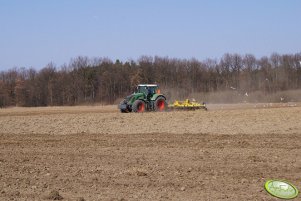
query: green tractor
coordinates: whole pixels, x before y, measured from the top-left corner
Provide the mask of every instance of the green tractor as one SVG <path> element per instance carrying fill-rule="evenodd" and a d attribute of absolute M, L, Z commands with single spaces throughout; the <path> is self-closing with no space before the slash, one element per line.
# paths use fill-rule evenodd
<path fill-rule="evenodd" d="M 136 91 L 132 94 L 128 96 L 120 103 L 118 107 L 122 113 L 135 112 L 156 111 L 165 111 L 167 108 L 166 97 L 162 94 L 160 92 L 159 86 L 156 84 L 139 84 L 136 89 Z"/>

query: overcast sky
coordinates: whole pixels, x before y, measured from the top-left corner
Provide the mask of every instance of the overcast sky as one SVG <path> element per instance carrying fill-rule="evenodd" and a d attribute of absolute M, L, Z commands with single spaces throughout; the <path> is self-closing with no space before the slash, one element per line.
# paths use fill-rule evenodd
<path fill-rule="evenodd" d="M 49 62 L 53 62 L 58 66 L 69 63 L 70 59 L 78 56 L 99 57 L 107 57 L 113 60 L 118 59 L 125 61 L 131 59 L 137 60 L 141 55 L 174 57 L 179 58 L 195 58 L 202 60 L 209 58 L 219 58 L 225 53 L 253 54 L 257 57 L 268 56 L 274 52 L 282 54 L 301 52 L 301 0 L 295 0 L 151 0 L 18 0 L 0 0 L 0 71 L 16 67 L 32 67 L 38 69 L 45 67 Z"/>

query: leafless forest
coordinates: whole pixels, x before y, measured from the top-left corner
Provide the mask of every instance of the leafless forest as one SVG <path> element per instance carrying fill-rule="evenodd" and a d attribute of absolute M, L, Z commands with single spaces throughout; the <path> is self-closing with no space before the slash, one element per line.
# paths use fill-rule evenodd
<path fill-rule="evenodd" d="M 50 63 L 40 70 L 18 67 L 0 73 L 0 106 L 35 106 L 74 105 L 96 103 L 110 104 L 115 103 L 121 98 L 133 91 L 133 87 L 139 83 L 158 83 L 170 100 L 177 98 L 184 98 L 192 96 L 203 96 L 206 101 L 218 102 L 221 96 L 215 94 L 223 94 L 223 102 L 248 101 L 268 101 L 272 102 L 281 101 L 300 101 L 300 97 L 295 95 L 301 87 L 301 53 L 282 55 L 275 53 L 268 57 L 257 58 L 253 55 L 226 54 L 220 59 L 209 59 L 202 61 L 195 59 L 180 59 L 164 57 L 156 57 L 142 56 L 136 61 L 121 62 L 117 60 L 114 62 L 105 58 L 97 58 L 79 57 L 72 59 L 69 63 L 59 67 L 54 64 Z"/>

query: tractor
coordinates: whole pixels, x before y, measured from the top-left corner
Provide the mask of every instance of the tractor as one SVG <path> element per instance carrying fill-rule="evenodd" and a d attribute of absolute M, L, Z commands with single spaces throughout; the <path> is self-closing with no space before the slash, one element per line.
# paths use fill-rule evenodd
<path fill-rule="evenodd" d="M 159 86 L 156 84 L 139 84 L 136 89 L 134 93 L 128 96 L 120 103 L 118 107 L 122 113 L 135 112 L 142 113 L 140 112 L 151 111 L 156 111 L 160 112 L 166 110 L 168 106 L 166 101 L 166 97 L 162 94 L 160 92 Z"/>

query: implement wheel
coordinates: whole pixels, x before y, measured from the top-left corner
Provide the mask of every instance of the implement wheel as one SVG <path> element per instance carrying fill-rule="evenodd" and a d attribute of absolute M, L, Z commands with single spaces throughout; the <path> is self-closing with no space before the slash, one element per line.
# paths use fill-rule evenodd
<path fill-rule="evenodd" d="M 167 105 L 166 100 L 162 97 L 158 97 L 155 101 L 154 106 L 154 110 L 160 112 L 165 111 L 167 109 Z"/>
<path fill-rule="evenodd" d="M 141 100 L 137 100 L 133 103 L 132 107 L 132 111 L 135 112 L 136 112 L 140 113 L 145 111 L 145 102 Z"/>

